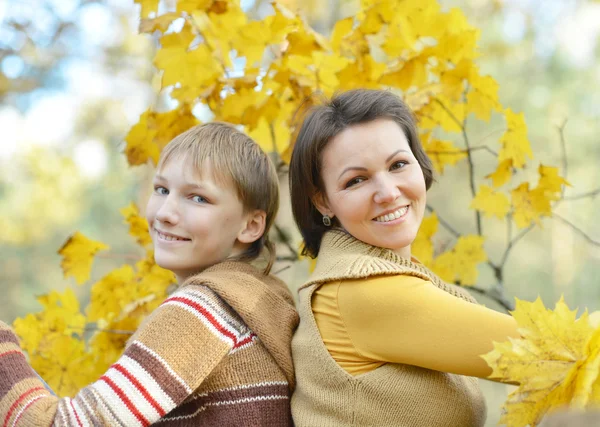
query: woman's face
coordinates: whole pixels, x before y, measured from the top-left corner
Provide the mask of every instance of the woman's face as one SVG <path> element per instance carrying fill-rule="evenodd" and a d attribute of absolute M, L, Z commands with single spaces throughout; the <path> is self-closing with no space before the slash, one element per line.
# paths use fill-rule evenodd
<path fill-rule="evenodd" d="M 146 211 L 150 232 L 154 245 L 154 256 L 158 265 L 174 272 L 180 284 L 189 276 L 229 257 L 239 255 L 247 248 L 247 244 L 260 237 L 262 230 L 257 231 L 251 215 L 247 214 L 232 185 L 226 185 L 215 181 L 207 163 L 204 171 L 193 173 L 190 166 L 180 158 L 170 160 L 154 177 L 154 191 L 149 200 Z"/>
<path fill-rule="evenodd" d="M 388 119 L 377 120 L 349 127 L 331 139 L 322 154 L 322 178 L 326 193 L 316 197 L 314 201 L 320 212 L 336 218 L 344 229 L 358 239 L 370 245 L 392 249 L 402 257 L 410 258 L 410 246 L 416 236 L 422 220 L 426 203 L 426 187 L 423 173 L 409 146 L 408 140 L 398 124 Z"/>

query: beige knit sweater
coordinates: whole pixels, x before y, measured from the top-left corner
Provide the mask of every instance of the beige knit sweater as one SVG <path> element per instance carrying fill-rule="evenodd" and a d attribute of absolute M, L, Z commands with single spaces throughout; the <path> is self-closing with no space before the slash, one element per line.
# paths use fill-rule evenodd
<path fill-rule="evenodd" d="M 326 427 L 330 426 L 469 427 L 483 426 L 486 416 L 485 402 L 478 385 L 478 379 L 426 369 L 409 365 L 388 363 L 371 372 L 356 376 L 350 375 L 339 366 L 329 354 L 321 338 L 311 310 L 311 298 L 313 293 L 321 284 L 336 280 L 363 278 L 381 275 L 413 275 L 430 281 L 440 288 L 460 298 L 476 302 L 467 292 L 455 286 L 446 284 L 424 267 L 402 258 L 389 250 L 368 245 L 341 231 L 326 232 L 322 242 L 316 268 L 309 281 L 299 288 L 300 325 L 293 338 L 292 349 L 297 381 L 297 386 L 292 398 L 292 416 L 297 427 L 312 426 Z"/>

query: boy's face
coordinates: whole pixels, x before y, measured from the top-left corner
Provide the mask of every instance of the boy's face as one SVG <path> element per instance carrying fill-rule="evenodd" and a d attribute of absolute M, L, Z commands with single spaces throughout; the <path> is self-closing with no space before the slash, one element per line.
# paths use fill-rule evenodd
<path fill-rule="evenodd" d="M 155 259 L 158 265 L 175 273 L 180 284 L 189 276 L 230 256 L 242 253 L 248 245 L 237 240 L 247 228 L 248 218 L 232 184 L 222 184 L 215 181 L 209 164 L 196 174 L 182 158 L 174 158 L 164 165 L 154 178 L 154 190 L 147 205 L 146 214 L 153 243 Z"/>

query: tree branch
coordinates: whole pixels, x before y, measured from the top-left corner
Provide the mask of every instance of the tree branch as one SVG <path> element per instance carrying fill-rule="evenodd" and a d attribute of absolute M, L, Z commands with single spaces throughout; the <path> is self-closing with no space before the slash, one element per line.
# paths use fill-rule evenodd
<path fill-rule="evenodd" d="M 564 134 L 564 129 L 567 123 L 567 119 L 565 119 L 562 125 L 558 126 L 559 137 L 560 135 L 561 148 L 563 168 L 563 176 L 565 180 L 567 180 L 568 172 L 568 162 L 566 150 L 566 144 Z M 561 197 L 565 196 L 564 195 L 565 189 L 565 185 L 561 185 Z"/>
<path fill-rule="evenodd" d="M 291 244 L 290 239 L 288 235 L 278 224 L 274 223 L 273 227 L 277 234 L 279 241 L 283 243 L 291 253 L 290 257 L 293 261 L 297 261 L 299 259 L 297 249 Z"/>
<path fill-rule="evenodd" d="M 443 227 L 447 229 L 450 233 L 454 235 L 454 237 L 458 238 L 461 234 L 455 229 L 436 212 L 434 208 L 429 205 L 426 205 L 426 209 L 431 213 L 435 213 L 439 222 L 441 223 Z"/>
<path fill-rule="evenodd" d="M 535 224 L 530 224 L 530 225 L 519 233 L 514 239 L 510 240 L 506 249 L 502 257 L 501 262 L 499 266 L 499 268 L 503 268 L 507 260 L 509 254 L 512 249 L 520 239 L 521 239 L 535 227 Z"/>
<path fill-rule="evenodd" d="M 565 218 L 558 214 L 554 213 L 553 214 L 553 218 L 555 218 L 559 220 L 569 226 L 580 235 L 589 243 L 595 246 L 596 246 L 600 247 L 600 241 L 597 241 L 591 238 L 587 233 Z"/>
<path fill-rule="evenodd" d="M 600 194 L 600 188 L 597 188 L 597 189 L 584 193 L 572 196 L 564 197 L 563 196 L 562 200 L 567 201 L 577 200 L 587 198 L 593 198 L 599 194 Z"/>
<path fill-rule="evenodd" d="M 489 298 L 495 301 L 507 311 L 511 311 L 514 310 L 514 303 L 508 299 L 504 292 L 504 289 L 499 284 L 490 289 L 485 289 L 477 287 L 464 287 L 468 290 L 473 291 Z"/>

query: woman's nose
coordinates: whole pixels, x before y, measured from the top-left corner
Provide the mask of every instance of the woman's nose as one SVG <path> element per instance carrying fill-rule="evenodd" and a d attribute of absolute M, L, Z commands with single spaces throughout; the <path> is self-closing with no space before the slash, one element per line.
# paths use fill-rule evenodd
<path fill-rule="evenodd" d="M 387 204 L 392 203 L 402 194 L 397 184 L 394 180 L 384 177 L 377 180 L 377 186 L 376 191 L 374 195 L 374 201 L 379 204 Z"/>

